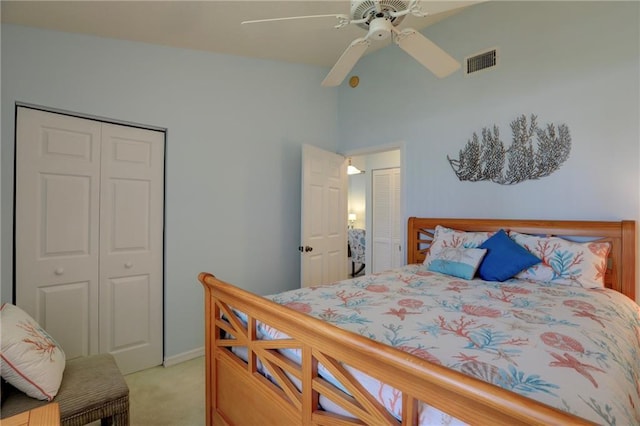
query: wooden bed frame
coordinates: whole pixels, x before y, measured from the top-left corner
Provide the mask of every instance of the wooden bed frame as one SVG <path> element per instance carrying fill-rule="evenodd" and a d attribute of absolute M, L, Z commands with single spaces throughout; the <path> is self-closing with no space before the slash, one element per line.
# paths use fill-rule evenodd
<path fill-rule="evenodd" d="M 419 401 L 423 401 L 470 424 L 573 424 L 591 424 L 586 421 L 554 408 L 355 334 L 283 306 L 219 280 L 209 273 L 200 273 L 199 279 L 205 288 L 206 424 L 237 425 L 379 425 L 384 424 L 417 425 Z M 598 237 L 611 242 L 612 246 L 606 278 L 607 286 L 635 298 L 636 229 L 633 221 L 610 222 L 411 218 L 408 222 L 408 263 L 418 263 L 424 259 L 437 224 L 461 230 L 476 231 L 494 231 L 501 228 L 532 234 L 567 236 Z M 357 383 L 343 365 L 349 365 L 376 378 L 400 391 L 402 396 L 402 420 L 398 421 Z M 285 340 L 263 341 L 257 339 L 256 325 L 257 321 L 270 325 L 291 337 Z M 319 395 L 325 396 L 355 415 L 357 420 L 326 412 L 318 408 Z M 318 376 L 318 363 L 322 363 L 349 391 L 351 397 Z M 301 366 L 289 360 L 277 350 L 287 348 L 301 349 L 302 361 Z M 278 384 L 273 383 L 258 372 L 258 360 L 267 368 Z M 234 346 L 247 347 L 247 363 L 229 349 Z M 234 308 L 245 313 L 249 319 L 246 326 L 230 312 Z M 291 378 L 302 384 L 300 391 Z M 222 313 L 229 321 L 221 320 Z"/>

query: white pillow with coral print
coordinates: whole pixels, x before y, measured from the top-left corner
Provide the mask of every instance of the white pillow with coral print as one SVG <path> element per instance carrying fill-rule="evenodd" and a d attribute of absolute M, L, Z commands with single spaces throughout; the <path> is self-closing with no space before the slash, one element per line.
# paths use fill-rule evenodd
<path fill-rule="evenodd" d="M 609 242 L 592 242 L 578 243 L 555 237 L 541 237 L 510 231 L 509 235 L 517 243 L 542 260 L 542 262 L 516 275 L 516 278 L 559 284 L 578 286 L 585 288 L 605 288 L 604 280 L 607 264 L 607 259 L 611 246 Z"/>
<path fill-rule="evenodd" d="M 5 302 L 0 308 L 0 333 L 1 338 L 0 367 L 2 378 L 19 390 L 24 392 L 29 396 L 41 400 L 52 400 L 59 390 L 65 366 L 65 355 L 63 351 L 53 338 L 32 319 L 26 312 L 14 305 Z"/>
<path fill-rule="evenodd" d="M 443 250 L 454 248 L 477 248 L 489 238 L 495 234 L 495 232 L 472 232 L 462 231 L 445 227 L 437 224 L 434 231 L 434 236 L 423 264 L 428 267 L 434 259 L 438 258 Z"/>

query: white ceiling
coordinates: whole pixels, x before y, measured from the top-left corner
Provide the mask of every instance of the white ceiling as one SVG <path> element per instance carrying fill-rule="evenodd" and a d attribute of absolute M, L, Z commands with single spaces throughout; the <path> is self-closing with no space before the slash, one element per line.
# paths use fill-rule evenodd
<path fill-rule="evenodd" d="M 328 14 L 349 14 L 350 4 L 349 0 L 299 0 L 275 1 L 271 0 L 195 1 L 180 0 L 168 1 L 13 1 L 1 0 L 1 22 L 68 32 L 85 34 L 236 55 L 331 67 L 352 40 L 366 34 L 365 30 L 353 25 L 338 29 L 332 28 L 338 21 L 332 17 L 242 25 L 242 21 L 268 18 Z M 430 14 L 423 19 L 408 15 L 398 28 L 410 27 L 420 30 L 453 14 L 478 1 L 438 1 L 422 0 L 422 9 Z M 387 45 L 375 42 L 367 53 Z"/>

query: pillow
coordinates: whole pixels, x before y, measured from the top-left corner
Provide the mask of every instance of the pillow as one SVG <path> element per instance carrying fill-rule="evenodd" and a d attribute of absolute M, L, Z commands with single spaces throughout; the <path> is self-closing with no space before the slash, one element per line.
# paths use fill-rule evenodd
<path fill-rule="evenodd" d="M 433 258 L 438 258 L 441 251 L 448 248 L 477 248 L 485 241 L 495 233 L 491 232 L 469 232 L 461 231 L 437 225 L 434 231 L 434 236 L 428 253 L 423 263 L 428 268 Z"/>
<path fill-rule="evenodd" d="M 6 303 L 0 307 L 1 359 L 1 376 L 9 383 L 29 396 L 41 400 L 52 400 L 57 393 L 60 386 L 65 366 L 65 354 L 59 346 L 26 312 L 14 305 Z"/>
<path fill-rule="evenodd" d="M 504 281 L 512 277 L 523 270 L 541 262 L 541 260 L 511 239 L 504 230 L 500 229 L 497 233 L 481 244 L 479 248 L 487 249 L 487 252 L 479 267 L 478 272 L 479 277 L 487 281 Z"/>
<path fill-rule="evenodd" d="M 514 232 L 510 232 L 510 237 L 517 243 L 542 260 L 542 262 L 516 275 L 516 278 L 589 288 L 603 288 L 608 256 L 611 246 L 609 242 L 594 242 L 578 243 L 555 237 L 541 237 Z"/>
<path fill-rule="evenodd" d="M 427 268 L 428 270 L 454 276 L 468 280 L 473 278 L 479 265 L 483 258 L 487 250 L 476 248 L 464 248 L 458 247 L 456 248 L 446 248 L 438 252 L 437 258 L 434 256 Z"/>

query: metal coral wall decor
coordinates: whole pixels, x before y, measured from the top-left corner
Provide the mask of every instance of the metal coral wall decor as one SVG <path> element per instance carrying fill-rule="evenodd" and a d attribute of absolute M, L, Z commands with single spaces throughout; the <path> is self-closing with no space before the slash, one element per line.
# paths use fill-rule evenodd
<path fill-rule="evenodd" d="M 512 144 L 506 148 L 501 140 L 498 127 L 494 124 L 493 129 L 482 128 L 482 142 L 475 132 L 464 148 L 460 150 L 458 159 L 446 157 L 460 181 L 479 181 L 486 180 L 505 185 L 515 184 L 527 180 L 538 179 L 549 175 L 560 168 L 563 163 L 568 159 L 571 148 L 571 138 L 567 125 L 561 124 L 556 127 L 553 123 L 547 124 L 545 128 L 539 128 L 537 124 L 537 116 L 532 114 L 529 123 L 527 117 L 523 114 L 511 122 L 510 126 L 513 134 Z M 533 139 L 535 135 L 538 145 L 534 148 Z"/>

